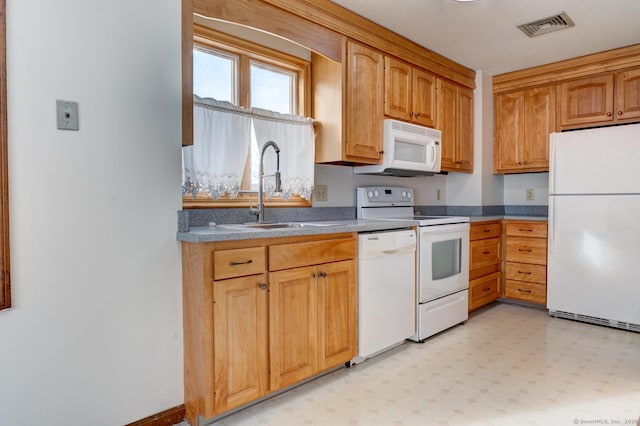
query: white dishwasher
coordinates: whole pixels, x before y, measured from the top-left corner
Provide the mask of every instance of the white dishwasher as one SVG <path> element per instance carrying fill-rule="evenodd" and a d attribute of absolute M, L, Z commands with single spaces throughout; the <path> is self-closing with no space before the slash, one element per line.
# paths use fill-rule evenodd
<path fill-rule="evenodd" d="M 416 232 L 411 229 L 398 230 L 359 234 L 358 239 L 358 356 L 351 363 L 356 364 L 402 343 L 416 332 L 415 308 L 416 304 Z"/>

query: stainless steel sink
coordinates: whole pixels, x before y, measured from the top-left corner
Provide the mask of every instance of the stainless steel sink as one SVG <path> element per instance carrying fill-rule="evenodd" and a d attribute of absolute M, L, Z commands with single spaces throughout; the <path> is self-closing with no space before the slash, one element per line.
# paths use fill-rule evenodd
<path fill-rule="evenodd" d="M 277 222 L 275 223 L 253 223 L 235 224 L 219 225 L 219 226 L 236 228 L 243 229 L 262 229 L 266 230 L 271 229 L 304 228 L 328 227 L 335 226 L 345 226 L 345 224 L 336 223 L 320 222 Z"/>

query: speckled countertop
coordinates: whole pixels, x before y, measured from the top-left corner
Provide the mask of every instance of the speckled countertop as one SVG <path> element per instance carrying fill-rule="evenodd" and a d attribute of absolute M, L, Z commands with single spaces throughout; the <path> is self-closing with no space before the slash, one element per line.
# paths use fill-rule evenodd
<path fill-rule="evenodd" d="M 470 221 L 471 223 L 476 222 L 488 221 L 497 220 L 515 220 L 538 221 L 547 221 L 549 217 L 545 216 L 536 216 L 514 215 L 494 215 L 490 216 L 469 216 Z"/>
<path fill-rule="evenodd" d="M 313 226 L 297 228 L 284 228 L 264 229 L 248 228 L 236 225 L 199 226 L 193 227 L 187 232 L 177 232 L 177 241 L 199 243 L 265 238 L 271 238 L 306 235 L 325 234 L 348 232 L 369 232 L 405 228 L 419 225 L 419 221 L 407 220 L 398 221 L 390 220 L 334 220 L 324 222 L 324 226 Z M 311 221 L 312 224 L 323 224 L 323 221 Z"/>

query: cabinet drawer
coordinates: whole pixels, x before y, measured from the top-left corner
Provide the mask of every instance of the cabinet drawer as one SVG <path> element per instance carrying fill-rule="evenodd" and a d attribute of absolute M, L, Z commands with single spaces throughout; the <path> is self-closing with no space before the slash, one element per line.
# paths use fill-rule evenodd
<path fill-rule="evenodd" d="M 506 271 L 505 278 L 509 280 L 514 280 L 545 284 L 546 284 L 546 265 L 539 265 L 523 263 L 506 262 Z"/>
<path fill-rule="evenodd" d="M 217 280 L 256 274 L 265 272 L 266 268 L 266 252 L 264 247 L 252 247 L 237 249 L 215 251 L 213 255 L 214 265 L 214 279 Z"/>
<path fill-rule="evenodd" d="M 343 238 L 329 240 L 275 245 L 269 246 L 269 271 L 294 268 L 304 266 L 313 265 L 356 258 L 357 249 L 357 243 L 355 238 Z"/>
<path fill-rule="evenodd" d="M 472 270 L 495 264 L 500 262 L 500 246 L 501 238 L 493 238 L 491 239 L 472 241 L 470 244 L 470 269 Z"/>
<path fill-rule="evenodd" d="M 497 299 L 500 295 L 499 290 L 500 277 L 501 275 L 499 271 L 490 275 L 485 276 L 471 281 L 469 291 L 469 310 L 473 310 L 479 307 L 489 303 Z"/>
<path fill-rule="evenodd" d="M 538 238 L 547 238 L 547 222 L 529 221 L 507 221 L 506 226 L 506 235 L 509 236 L 531 237 Z"/>
<path fill-rule="evenodd" d="M 502 226 L 500 222 L 486 223 L 475 223 L 470 226 L 470 241 L 501 237 L 502 230 Z"/>
<path fill-rule="evenodd" d="M 546 285 L 512 280 L 505 280 L 505 297 L 541 304 L 546 304 Z"/>
<path fill-rule="evenodd" d="M 512 262 L 531 263 L 541 265 L 546 265 L 547 247 L 547 239 L 537 238 L 508 237 L 506 241 L 506 262 Z"/>

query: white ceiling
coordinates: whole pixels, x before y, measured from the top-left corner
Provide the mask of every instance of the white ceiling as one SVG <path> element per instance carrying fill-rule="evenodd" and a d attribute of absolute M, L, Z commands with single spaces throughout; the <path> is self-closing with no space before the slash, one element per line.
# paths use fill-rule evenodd
<path fill-rule="evenodd" d="M 425 47 L 474 70 L 481 70 L 494 75 L 633 44 L 640 43 L 640 0 L 478 0 L 474 2 L 459 2 L 452 0 L 332 0 L 336 3 Z M 529 38 L 516 27 L 519 25 L 554 15 L 565 11 L 573 21 L 576 26 L 556 32 Z"/>

